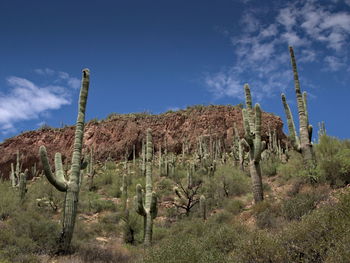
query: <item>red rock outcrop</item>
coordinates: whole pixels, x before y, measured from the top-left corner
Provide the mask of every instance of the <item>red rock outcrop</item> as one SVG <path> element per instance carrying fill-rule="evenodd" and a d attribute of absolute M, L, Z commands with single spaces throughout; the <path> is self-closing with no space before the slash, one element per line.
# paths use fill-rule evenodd
<path fill-rule="evenodd" d="M 163 148 L 166 139 L 168 152 L 181 152 L 183 141 L 188 141 L 190 145 L 190 150 L 195 149 L 199 137 L 203 135 L 211 135 L 222 140 L 225 149 L 229 150 L 232 143 L 233 129 L 233 123 L 236 122 L 240 135 L 244 134 L 242 119 L 241 108 L 237 106 L 194 106 L 187 109 L 158 115 L 138 114 L 130 114 L 114 115 L 107 120 L 95 122 L 91 121 L 86 124 L 84 136 L 84 152 L 93 145 L 95 153 L 95 158 L 100 161 L 104 161 L 109 156 L 115 160 L 123 159 L 127 151 L 131 159 L 133 144 L 136 148 L 136 155 L 140 153 L 142 140 L 145 136 L 146 129 L 151 127 L 156 151 L 161 143 Z M 7 178 L 9 174 L 11 162 L 15 162 L 16 150 L 20 151 L 24 169 L 29 168 L 36 162 L 39 166 L 38 150 L 41 145 L 46 145 L 49 156 L 53 161 L 55 152 L 61 152 L 64 160 L 71 157 L 74 137 L 74 127 L 45 129 L 26 132 L 0 143 L 0 173 Z M 277 131 L 278 138 L 283 139 L 287 138 L 283 132 L 283 123 L 279 116 L 263 112 L 262 117 L 263 136 L 266 138 L 268 127 Z"/>

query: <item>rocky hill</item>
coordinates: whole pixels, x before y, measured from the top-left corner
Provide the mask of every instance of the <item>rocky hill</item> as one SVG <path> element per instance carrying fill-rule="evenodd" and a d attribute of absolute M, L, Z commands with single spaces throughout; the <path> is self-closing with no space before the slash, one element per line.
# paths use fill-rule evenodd
<path fill-rule="evenodd" d="M 155 115 L 143 113 L 129 114 L 114 114 L 102 121 L 91 121 L 86 124 L 84 136 L 84 151 L 93 146 L 96 160 L 104 161 L 109 156 L 113 159 L 118 160 L 127 157 L 132 159 L 132 151 L 134 144 L 137 157 L 141 151 L 142 140 L 145 136 L 146 129 L 151 128 L 153 132 L 154 145 L 156 151 L 166 143 L 168 152 L 181 152 L 183 142 L 187 141 L 191 152 L 195 149 L 199 137 L 205 135 L 220 139 L 225 149 L 229 150 L 232 144 L 233 132 L 233 126 L 235 122 L 241 136 L 244 134 L 241 110 L 240 106 L 195 106 L 182 110 Z M 0 144 L 0 171 L 3 177 L 8 177 L 11 162 L 15 162 L 17 149 L 21 154 L 21 160 L 23 164 L 23 169 L 31 167 L 35 163 L 39 163 L 38 150 L 41 145 L 45 145 L 52 160 L 55 152 L 62 152 L 63 161 L 71 157 L 74 135 L 74 127 L 66 127 L 64 128 L 49 128 L 26 132 L 7 140 Z M 272 114 L 263 112 L 262 117 L 263 138 L 267 139 L 268 128 L 277 132 L 277 137 L 282 140 L 286 138 L 283 132 L 283 123 L 281 118 Z"/>

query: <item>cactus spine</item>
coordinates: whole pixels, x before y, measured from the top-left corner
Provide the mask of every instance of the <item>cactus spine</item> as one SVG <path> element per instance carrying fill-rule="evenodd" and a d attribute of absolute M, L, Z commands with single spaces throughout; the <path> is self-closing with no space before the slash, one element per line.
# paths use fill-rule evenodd
<path fill-rule="evenodd" d="M 137 202 L 136 209 L 137 213 L 144 217 L 144 242 L 145 246 L 150 246 L 152 241 L 153 220 L 157 215 L 157 198 L 155 193 L 152 188 L 152 151 L 153 147 L 152 144 L 152 140 L 151 129 L 147 129 L 146 142 L 145 160 L 146 162 L 146 187 L 145 198 L 144 196 L 145 202 L 143 199 L 142 186 L 139 184 L 137 185 L 136 190 L 137 194 L 135 198 Z"/>
<path fill-rule="evenodd" d="M 303 155 L 303 159 L 308 163 L 314 160 L 311 141 L 312 137 L 312 127 L 309 123 L 308 112 L 307 107 L 306 92 L 301 93 L 300 84 L 298 75 L 296 62 L 293 49 L 292 47 L 289 47 L 291 62 L 294 78 L 295 90 L 297 101 L 299 121 L 299 127 L 300 135 L 298 138 L 294 122 L 291 112 L 290 108 L 287 102 L 284 94 L 281 95 L 284 108 L 287 119 L 290 140 L 292 145 L 295 150 L 299 152 Z"/>
<path fill-rule="evenodd" d="M 45 175 L 50 183 L 58 190 L 66 193 L 65 196 L 65 200 L 63 222 L 63 229 L 59 241 L 59 251 L 63 252 L 67 252 L 70 246 L 74 228 L 76 215 L 77 215 L 77 209 L 79 190 L 79 186 L 81 163 L 81 155 L 83 143 L 83 139 L 85 116 L 86 104 L 88 95 L 89 83 L 89 70 L 85 68 L 82 72 L 82 85 L 80 93 L 79 102 L 78 114 L 75 132 L 74 144 L 71 168 L 71 173 L 67 181 L 65 177 L 62 162 L 62 158 L 60 153 L 56 153 L 55 158 L 55 165 L 56 171 L 54 176 L 51 170 L 45 146 L 41 146 L 39 152 Z"/>
<path fill-rule="evenodd" d="M 245 135 L 243 139 L 241 140 L 242 146 L 249 150 L 249 160 L 250 174 L 252 182 L 253 191 L 254 199 L 255 203 L 259 202 L 263 200 L 263 190 L 261 174 L 260 162 L 261 158 L 261 154 L 264 150 L 266 146 L 266 142 L 261 140 L 261 109 L 259 104 L 255 104 L 254 111 L 253 113 L 252 102 L 250 91 L 248 84 L 245 84 L 244 86 L 246 101 L 246 108 L 242 110 L 244 125 Z"/>

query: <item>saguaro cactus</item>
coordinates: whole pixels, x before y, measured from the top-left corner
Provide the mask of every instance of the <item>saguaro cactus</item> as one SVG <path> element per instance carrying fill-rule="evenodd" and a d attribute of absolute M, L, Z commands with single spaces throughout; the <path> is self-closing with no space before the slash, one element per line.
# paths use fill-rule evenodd
<path fill-rule="evenodd" d="M 309 120 L 307 107 L 306 92 L 302 93 L 300 88 L 300 84 L 298 75 L 296 62 L 293 49 L 292 47 L 289 47 L 290 54 L 295 86 L 295 90 L 297 101 L 299 121 L 299 127 L 300 135 L 298 138 L 294 122 L 289 105 L 288 104 L 285 95 L 282 93 L 281 97 L 287 119 L 290 140 L 294 149 L 299 152 L 303 155 L 303 159 L 307 162 L 313 162 L 314 157 L 313 156 L 312 145 L 311 141 L 312 137 L 312 127 L 309 123 Z"/>
<path fill-rule="evenodd" d="M 63 167 L 61 154 L 56 152 L 55 159 L 55 174 L 52 173 L 45 146 L 41 146 L 39 152 L 45 175 L 51 184 L 58 190 L 66 193 L 65 196 L 65 201 L 63 217 L 63 229 L 59 241 L 59 252 L 67 252 L 70 245 L 73 233 L 77 211 L 78 198 L 79 192 L 79 185 L 81 165 L 81 155 L 83 143 L 83 138 L 86 106 L 89 86 L 89 76 L 90 74 L 88 69 L 84 69 L 82 72 L 82 85 L 80 93 L 79 102 L 78 114 L 75 132 L 74 145 L 71 166 L 71 173 L 68 181 L 65 177 Z"/>
<path fill-rule="evenodd" d="M 255 203 L 259 202 L 263 200 L 263 190 L 261 174 L 260 162 L 261 158 L 261 154 L 264 150 L 266 146 L 266 142 L 261 140 L 261 110 L 259 104 L 255 104 L 254 111 L 253 113 L 251 94 L 248 84 L 245 84 L 244 86 L 246 101 L 246 108 L 242 110 L 244 125 L 245 135 L 241 142 L 244 147 L 249 150 L 249 167 L 253 190 L 254 199 Z"/>
<path fill-rule="evenodd" d="M 25 195 L 27 191 L 26 185 L 27 179 L 28 169 L 27 169 L 23 172 L 25 173 L 20 173 L 19 182 L 19 192 L 20 200 L 23 202 Z"/>
<path fill-rule="evenodd" d="M 152 153 L 153 149 L 152 140 L 151 129 L 147 129 L 146 144 L 146 187 L 145 198 L 144 196 L 145 201 L 143 201 L 143 196 L 142 187 L 139 183 L 136 188 L 136 212 L 140 215 L 144 217 L 144 244 L 147 246 L 151 245 L 152 239 L 153 220 L 157 215 L 157 198 L 155 193 L 152 188 Z"/>

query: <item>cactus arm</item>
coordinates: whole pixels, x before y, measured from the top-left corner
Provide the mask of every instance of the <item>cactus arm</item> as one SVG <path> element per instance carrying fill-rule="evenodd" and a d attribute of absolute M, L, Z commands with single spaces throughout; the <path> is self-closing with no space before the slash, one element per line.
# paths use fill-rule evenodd
<path fill-rule="evenodd" d="M 260 159 L 262 150 L 261 133 L 261 109 L 259 104 L 255 104 L 255 129 L 254 134 L 255 132 L 254 141 L 254 160 Z"/>
<path fill-rule="evenodd" d="M 252 133 L 251 132 L 249 121 L 249 115 L 246 109 L 242 109 L 243 124 L 245 132 L 245 135 L 248 136 Z"/>
<path fill-rule="evenodd" d="M 248 118 L 247 117 L 249 124 L 251 133 L 253 131 L 254 127 L 254 116 L 252 103 L 252 99 L 250 89 L 248 84 L 245 84 L 244 87 L 246 102 L 246 107 Z"/>
<path fill-rule="evenodd" d="M 142 187 L 139 183 L 136 187 L 136 211 L 139 215 L 144 216 L 146 215 L 146 212 L 144 208 L 143 199 Z"/>
<path fill-rule="evenodd" d="M 285 95 L 282 93 L 281 97 L 287 119 L 287 123 L 289 132 L 289 136 L 294 149 L 300 152 L 300 142 L 296 132 L 295 126 L 292 114 L 291 115 L 291 111 L 286 99 Z"/>
<path fill-rule="evenodd" d="M 153 219 L 157 217 L 158 210 L 157 203 L 157 197 L 155 192 L 152 192 L 152 197 L 150 211 L 152 218 Z"/>
<path fill-rule="evenodd" d="M 47 155 L 47 152 L 45 146 L 40 146 L 39 152 L 40 154 L 40 158 L 43 165 L 43 167 L 44 173 L 50 183 L 58 190 L 62 192 L 66 192 L 68 187 L 68 185 L 67 181 L 63 177 L 64 180 L 60 180 L 63 178 L 60 178 L 59 179 L 56 175 L 58 175 L 57 170 L 55 175 L 53 175 L 49 162 Z"/>
<path fill-rule="evenodd" d="M 240 145 L 244 148 L 246 148 L 250 149 L 250 146 L 246 140 L 247 139 L 242 138 L 240 141 Z"/>
<path fill-rule="evenodd" d="M 11 169 L 10 178 L 12 187 L 16 187 L 16 181 L 14 167 L 13 163 L 11 163 Z"/>
<path fill-rule="evenodd" d="M 313 130 L 313 126 L 312 125 L 308 125 L 308 129 L 309 139 L 310 143 L 312 139 Z"/>

